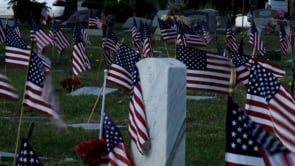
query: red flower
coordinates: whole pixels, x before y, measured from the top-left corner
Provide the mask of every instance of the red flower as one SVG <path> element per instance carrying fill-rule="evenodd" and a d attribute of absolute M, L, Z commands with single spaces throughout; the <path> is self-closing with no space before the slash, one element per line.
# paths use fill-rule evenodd
<path fill-rule="evenodd" d="M 84 141 L 86 142 L 81 142 L 77 145 L 75 147 L 75 151 L 78 152 L 81 157 L 86 158 L 87 161 L 89 165 L 97 165 L 98 162 L 99 164 L 100 157 L 105 156 L 108 154 L 106 142 L 104 139 L 92 139 L 94 140 Z"/>
<path fill-rule="evenodd" d="M 73 78 L 70 77 L 66 78 L 61 81 L 60 80 L 60 84 L 62 87 L 63 88 L 69 91 L 71 91 L 74 87 L 74 89 L 78 87 L 81 83 L 79 79 L 77 78 Z"/>

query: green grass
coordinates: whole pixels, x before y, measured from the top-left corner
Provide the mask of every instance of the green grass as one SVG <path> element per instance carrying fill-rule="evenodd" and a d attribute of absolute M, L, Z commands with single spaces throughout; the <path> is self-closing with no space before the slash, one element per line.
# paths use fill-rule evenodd
<path fill-rule="evenodd" d="M 186 166 L 204 165 L 213 166 L 224 165 L 225 141 L 225 128 L 226 116 L 227 96 L 218 94 L 202 92 L 196 92 L 188 91 L 188 95 L 205 95 L 216 96 L 215 100 L 206 100 L 198 101 L 188 100 L 186 114 Z M 38 155 L 47 157 L 49 160 L 44 163 L 46 165 L 67 166 L 84 165 L 78 154 L 74 150 L 75 145 L 82 141 L 86 141 L 98 137 L 99 131 L 87 131 L 82 129 L 68 128 L 58 128 L 49 121 L 34 121 L 24 118 L 21 125 L 21 136 L 27 137 L 30 124 L 34 122 L 33 134 L 30 142 Z M 71 48 L 66 49 L 62 56 L 57 55 L 55 48 L 48 47 L 45 53 L 52 61 L 52 70 L 53 84 L 59 103 L 65 123 L 76 123 L 87 122 L 92 109 L 96 100 L 96 96 L 68 96 L 58 83 L 66 77 L 71 77 Z M 0 98 L 0 117 L 8 117 L 0 120 L 1 135 L 0 140 L 0 150 L 14 153 L 15 146 L 20 113 L 26 75 L 26 70 L 10 66 L 4 66 L 4 47 L 2 43 L 0 50 L 2 71 L 11 79 L 12 83 L 16 88 L 21 99 L 17 104 Z M 104 64 L 102 55 L 101 44 L 101 37 L 97 37 L 91 36 L 92 46 L 87 47 L 88 54 L 91 60 L 92 69 L 82 73 L 79 77 L 81 81 L 81 86 L 102 86 L 103 80 L 103 70 L 107 68 Z M 118 124 L 127 125 L 128 119 L 129 94 L 120 88 L 117 92 L 107 95 L 106 100 L 105 107 L 112 117 Z M 175 45 L 172 41 L 166 43 L 154 40 L 153 45 L 154 49 L 162 51 L 163 57 L 168 57 L 166 53 L 168 49 L 170 57 L 175 57 Z M 287 71 L 287 75 L 281 80 L 287 87 L 292 78 L 291 63 L 285 62 L 292 57 L 290 55 L 272 63 L 282 66 Z M 243 108 L 245 96 L 245 88 L 239 84 L 235 89 L 233 97 L 236 102 Z M 269 49 L 279 48 L 278 35 L 271 35 L 263 36 L 266 48 Z M 120 38 L 124 39 L 124 43 L 131 47 L 131 33 L 120 31 Z M 99 122 L 100 117 L 101 99 L 96 108 L 91 122 Z M 24 108 L 24 116 L 39 116 L 46 117 L 45 115 Z M 22 34 L 24 39 L 28 40 L 29 29 L 27 25 L 22 25 Z M 123 135 L 126 143 L 129 144 L 129 137 L 126 130 L 122 130 Z M 223 44 L 225 32 L 217 33 L 219 40 Z M 248 37 L 244 37 L 245 49 L 250 50 L 252 48 L 247 41 Z M 72 41 L 72 32 L 66 34 L 70 42 Z M 11 162 L 2 162 L 1 165 L 11 165 Z M 213 39 L 210 48 L 215 48 Z M 108 87 L 119 88 L 108 83 Z M 239 40 L 242 36 L 237 34 L 236 36 Z M 60 70 L 65 72 L 54 72 Z"/>

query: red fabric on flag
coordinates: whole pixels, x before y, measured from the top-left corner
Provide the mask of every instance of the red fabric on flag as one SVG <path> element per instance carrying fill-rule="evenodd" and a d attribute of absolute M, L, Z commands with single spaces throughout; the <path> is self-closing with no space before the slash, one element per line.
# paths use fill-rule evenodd
<path fill-rule="evenodd" d="M 280 140 L 290 151 L 295 152 L 295 141 L 294 137 L 295 133 L 294 123 L 295 115 L 295 100 L 291 95 L 274 75 L 267 71 L 263 66 L 258 63 L 253 61 L 251 65 L 246 99 L 246 103 L 245 110 L 254 121 L 261 125 L 270 131 L 274 132 Z"/>
<path fill-rule="evenodd" d="M 6 37 L 5 56 L 5 63 L 8 65 L 23 67 L 27 67 L 29 62 L 31 49 L 30 48 L 28 44 L 20 37 L 19 37 L 13 29 L 7 27 L 6 32 L 7 30 Z"/>
<path fill-rule="evenodd" d="M 14 102 L 18 101 L 19 98 L 17 93 L 15 89 L 11 84 L 10 80 L 8 78 L 4 73 L 0 73 L 0 97 L 4 98 L 8 100 L 14 101 Z"/>
<path fill-rule="evenodd" d="M 134 166 L 134 164 L 128 149 L 124 142 L 124 141 L 119 129 L 115 123 L 111 118 L 106 112 L 104 112 L 103 125 L 103 137 L 106 141 L 109 154 L 109 166 Z"/>
<path fill-rule="evenodd" d="M 136 69 L 133 74 L 133 86 L 129 107 L 129 115 L 128 128 L 128 132 L 130 136 L 132 141 L 134 142 L 137 147 L 137 148 L 141 154 L 144 154 L 147 149 L 148 151 L 149 145 L 149 138 L 147 122 L 146 115 L 141 87 L 139 76 L 137 69 Z"/>
<path fill-rule="evenodd" d="M 229 93 L 229 88 L 231 68 L 232 64 L 227 58 L 205 51 L 199 49 L 182 46 L 177 46 L 176 50 L 177 50 L 176 58 L 182 62 L 187 66 L 187 89 L 192 90 L 199 90 L 227 94 Z"/>
<path fill-rule="evenodd" d="M 60 115 L 55 98 L 53 94 L 53 91 L 49 84 L 50 84 L 50 79 L 45 73 L 45 69 L 41 58 L 34 52 L 32 52 L 29 65 L 27 80 L 26 80 L 24 96 L 23 105 L 33 110 L 38 111 L 45 114 L 49 116 L 55 120 L 60 120 Z M 59 124 L 61 123 L 57 123 L 55 124 Z M 62 121 L 57 121 L 60 122 Z"/>

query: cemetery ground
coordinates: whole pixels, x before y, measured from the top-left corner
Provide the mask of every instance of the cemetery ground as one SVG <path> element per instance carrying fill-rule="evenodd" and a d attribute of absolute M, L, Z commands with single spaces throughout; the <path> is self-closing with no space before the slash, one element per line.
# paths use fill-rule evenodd
<path fill-rule="evenodd" d="M 216 97 L 215 99 L 201 100 L 187 100 L 186 119 L 186 166 L 213 166 L 224 165 L 225 143 L 225 131 L 227 100 L 227 96 L 208 92 L 187 91 L 187 95 L 203 95 Z M 87 141 L 99 137 L 99 130 L 86 130 L 79 128 L 66 127 L 62 128 L 58 128 L 48 119 L 46 115 L 24 108 L 24 116 L 21 129 L 21 137 L 27 137 L 30 123 L 34 123 L 32 135 L 29 141 L 38 156 L 45 157 L 44 165 L 69 166 L 83 165 L 83 161 L 74 149 L 75 145 L 83 141 Z M 94 106 L 97 96 L 92 95 L 76 96 L 70 96 L 67 91 L 61 87 L 60 81 L 71 76 L 71 61 L 72 47 L 67 48 L 64 52 L 62 56 L 58 56 L 54 47 L 47 47 L 45 55 L 51 59 L 52 63 L 51 75 L 53 80 L 53 84 L 62 114 L 62 118 L 66 124 L 81 123 L 86 123 Z M 4 45 L 0 45 L 1 64 L 2 70 L 10 78 L 12 85 L 14 85 L 21 99 L 16 103 L 1 99 L 0 120 L 0 128 L 1 132 L 0 143 L 0 151 L 4 151 L 14 153 L 20 114 L 22 107 L 22 99 L 27 70 L 10 66 L 5 66 L 4 61 Z M 108 68 L 104 63 L 102 54 L 101 43 L 101 37 L 95 36 L 90 36 L 93 45 L 85 46 L 91 61 L 92 68 L 80 74 L 78 77 L 81 82 L 79 87 L 92 86 L 97 86 L 102 87 L 103 81 L 103 70 Z M 118 91 L 108 94 L 105 99 L 105 109 L 116 122 L 119 125 L 127 126 L 121 129 L 125 143 L 129 145 L 130 141 L 127 131 L 129 100 L 129 93 L 109 83 L 108 82 L 107 87 L 118 88 Z M 287 61 L 293 58 L 290 54 L 278 60 L 271 60 L 271 62 L 283 67 L 286 71 L 286 76 L 282 78 L 283 84 L 289 88 L 289 84 L 292 79 L 292 63 Z M 162 52 L 161 57 L 175 57 L 175 46 L 174 42 L 166 42 L 153 40 L 153 46 L 154 50 Z M 279 43 L 278 34 L 262 35 L 266 49 L 279 49 Z M 234 89 L 233 99 L 239 104 L 241 108 L 244 108 L 246 90 L 242 85 L 238 85 Z M 118 28 L 116 30 L 118 36 L 124 43 L 133 48 L 131 41 L 131 32 L 122 30 Z M 209 49 L 215 49 L 215 35 L 218 35 L 219 41 L 224 47 L 225 32 L 219 32 L 212 35 L 212 40 Z M 90 123 L 99 123 L 100 119 L 101 103 L 100 99 Z M 29 42 L 29 26 L 25 24 L 21 26 L 23 38 Z M 252 48 L 248 43 L 248 37 L 244 36 L 245 50 L 252 50 Z M 73 32 L 66 32 L 68 40 L 72 43 L 73 37 Z M 13 161 L 0 161 L 0 165 L 11 165 Z M 235 35 L 238 40 L 242 37 L 239 33 Z"/>

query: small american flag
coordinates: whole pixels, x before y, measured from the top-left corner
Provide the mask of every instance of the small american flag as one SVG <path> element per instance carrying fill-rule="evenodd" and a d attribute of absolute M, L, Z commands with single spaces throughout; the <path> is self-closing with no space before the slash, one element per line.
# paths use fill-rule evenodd
<path fill-rule="evenodd" d="M 14 101 L 14 102 L 18 101 L 19 98 L 15 88 L 12 85 L 9 79 L 4 73 L 0 73 L 0 97 L 3 98 L 8 99 L 6 100 Z"/>
<path fill-rule="evenodd" d="M 93 18 L 89 17 L 88 22 L 88 26 L 91 27 L 95 27 L 101 29 L 102 27 L 102 21 L 97 17 Z"/>
<path fill-rule="evenodd" d="M 132 141 L 134 142 L 137 147 L 137 148 L 141 154 L 144 154 L 145 150 L 147 150 L 149 143 L 148 144 L 149 139 L 148 128 L 147 124 L 146 115 L 143 99 L 143 97 L 140 80 L 139 75 L 137 68 L 136 68 L 132 76 L 132 86 L 131 97 L 129 107 L 129 120 L 128 125 L 129 123 L 128 129 L 129 137 L 130 135 Z"/>
<path fill-rule="evenodd" d="M 187 66 L 187 89 L 192 90 L 198 90 L 207 91 L 225 94 L 229 94 L 229 89 L 231 69 L 231 64 L 227 58 L 205 51 L 199 49 L 182 46 L 176 46 L 176 58 L 182 62 Z"/>
<path fill-rule="evenodd" d="M 16 35 L 17 33 L 20 38 L 21 36 L 21 32 L 18 24 L 18 20 L 16 19 L 15 18 L 14 23 L 11 27 L 16 33 Z M 8 24 L 8 26 L 9 26 L 9 25 Z"/>
<path fill-rule="evenodd" d="M 280 24 L 280 31 L 279 36 L 281 51 L 282 55 L 285 55 L 283 56 L 287 55 L 287 53 L 291 51 L 292 47 L 291 49 L 291 43 L 289 39 L 289 36 L 287 35 L 283 24 Z"/>
<path fill-rule="evenodd" d="M 183 27 L 186 40 L 186 43 L 191 46 L 198 46 L 207 47 L 207 44 L 203 38 L 192 29 L 192 28 L 185 24 L 182 24 Z"/>
<path fill-rule="evenodd" d="M 250 69 L 248 86 L 246 98 L 246 102 L 245 110 L 248 115 L 257 123 L 268 130 L 275 133 L 283 144 L 291 151 L 294 152 L 295 150 L 295 143 L 294 139 L 290 139 L 294 136 L 295 131 L 294 127 L 295 111 L 295 101 L 291 94 L 287 91 L 283 85 L 281 85 L 280 80 L 271 73 L 266 70 L 263 66 L 258 63 L 253 61 Z"/>
<path fill-rule="evenodd" d="M 264 55 L 266 51 L 264 46 L 263 43 L 263 42 L 259 33 L 257 30 L 256 26 L 254 21 L 252 21 L 251 30 L 249 34 L 249 43 L 253 45 L 254 47 L 260 54 L 261 55 L 263 56 Z"/>
<path fill-rule="evenodd" d="M 113 53 L 116 52 L 118 45 L 119 44 L 116 36 L 115 32 L 113 32 L 109 26 L 105 25 L 104 24 L 102 28 L 103 34 L 102 42 L 103 54 L 106 66 L 107 65 L 111 65 L 113 60 Z"/>
<path fill-rule="evenodd" d="M 232 99 L 230 96 L 228 100 L 227 121 L 227 132 L 226 136 L 227 142 L 227 150 L 226 157 L 228 165 L 268 165 L 277 166 L 279 165 L 290 166 L 294 163 L 295 159 L 295 153 L 290 152 L 287 148 L 283 146 L 279 140 L 278 140 L 259 125 L 254 122 L 250 117 L 246 115 Z M 256 153 L 259 148 L 259 154 Z M 261 157 L 263 158 L 263 162 L 261 162 Z"/>
<path fill-rule="evenodd" d="M 242 82 L 242 84 L 246 87 L 248 86 L 249 72 L 249 71 L 251 67 L 251 62 L 254 61 L 258 62 L 261 65 L 268 71 L 278 78 L 280 78 L 284 76 L 286 72 L 285 71 L 282 67 L 276 65 L 264 60 L 254 59 L 249 56 L 238 53 L 240 52 L 236 52 L 228 51 L 230 52 L 230 56 L 234 65 L 235 65 L 236 69 L 236 83 Z"/>
<path fill-rule="evenodd" d="M 135 51 L 124 44 L 122 43 L 119 47 L 117 51 L 117 54 L 114 59 L 113 62 L 110 67 L 107 78 L 107 81 L 116 85 L 128 91 L 130 91 L 132 86 L 132 74 L 134 71 L 136 66 L 135 65 L 140 59 L 140 54 Z"/>
<path fill-rule="evenodd" d="M 30 36 L 32 41 L 37 43 L 36 44 L 38 49 L 39 54 L 40 53 L 44 53 L 43 52 L 45 48 L 46 47 L 53 42 L 52 41 L 52 40 L 49 35 L 44 32 L 41 28 L 39 24 L 40 23 L 37 23 L 33 18 L 31 22 L 31 27 Z"/>
<path fill-rule="evenodd" d="M 83 43 L 83 40 L 81 34 L 81 30 L 79 27 L 75 27 L 74 32 L 74 42 L 72 58 L 72 62 L 73 74 L 76 76 L 80 74 L 82 72 L 87 70 L 91 68 L 90 61 L 87 55 L 87 53 Z"/>
<path fill-rule="evenodd" d="M 103 137 L 106 141 L 109 154 L 109 166 L 134 166 L 133 161 L 129 152 L 128 148 L 124 142 L 122 135 L 119 129 L 115 123 L 111 118 L 107 112 L 104 112 L 103 123 Z"/>
<path fill-rule="evenodd" d="M 2 24 L 2 22 L 0 19 L 0 44 L 5 42 L 6 40 L 5 30 Z"/>
<path fill-rule="evenodd" d="M 177 37 L 177 29 L 169 25 L 166 21 L 162 20 L 159 18 L 158 17 L 158 21 L 161 34 L 161 39 L 164 40 L 175 40 Z"/>
<path fill-rule="evenodd" d="M 233 52 L 237 52 L 239 47 L 233 32 L 232 28 L 231 27 L 231 23 L 229 18 L 227 22 L 226 33 L 226 44 L 229 49 Z"/>
<path fill-rule="evenodd" d="M 29 62 L 30 56 L 30 50 L 31 50 L 28 44 L 20 37 L 10 28 L 7 28 L 6 38 L 5 55 L 5 63 L 8 65 L 10 65 L 22 67 L 27 67 Z"/>
<path fill-rule="evenodd" d="M 202 25 L 203 37 L 204 40 L 207 45 L 209 44 L 212 38 L 210 32 L 208 31 L 207 30 L 205 26 L 206 25 Z"/>
<path fill-rule="evenodd" d="M 244 166 L 248 165 L 257 166 L 261 166 L 265 165 L 261 153 L 259 152 L 260 148 L 253 137 L 251 137 L 250 130 L 246 124 L 243 120 L 242 111 L 237 104 L 232 101 L 231 97 L 228 97 L 228 102 L 226 120 L 226 143 L 225 162 L 225 166 Z"/>
<path fill-rule="evenodd" d="M 176 45 L 179 46 L 187 46 L 187 42 L 184 29 L 184 24 L 182 22 L 178 22 L 177 27 L 177 32 Z"/>
<path fill-rule="evenodd" d="M 150 31 L 148 26 L 147 23 L 144 23 L 143 34 L 142 32 L 143 48 L 143 57 L 145 58 L 152 57 L 153 55 L 152 40 L 151 41 Z"/>
<path fill-rule="evenodd" d="M 22 141 L 20 149 L 18 153 L 16 166 L 29 166 L 27 165 L 36 166 L 42 166 L 42 162 L 41 161 L 30 144 L 29 143 L 27 139 L 23 138 Z"/>
<path fill-rule="evenodd" d="M 53 41 L 54 45 L 55 46 L 57 47 L 57 51 L 58 55 L 62 55 L 63 50 L 68 47 L 70 46 L 70 44 L 65 36 L 61 30 L 59 24 L 55 21 L 54 20 L 51 28 L 49 32 L 49 35 Z"/>
<path fill-rule="evenodd" d="M 133 18 L 133 25 L 131 29 L 132 35 L 132 43 L 139 51 L 140 49 L 142 44 L 141 41 L 141 34 L 137 28 L 137 25 L 136 20 L 137 19 Z"/>
<path fill-rule="evenodd" d="M 44 67 L 43 60 L 34 52 L 32 52 L 29 65 L 28 72 L 27 80 L 26 80 L 24 96 L 23 105 L 31 109 L 45 114 L 49 116 L 54 119 L 60 119 L 60 115 L 58 110 L 56 110 L 57 106 L 56 105 L 52 105 L 52 101 L 49 101 L 49 98 L 46 96 L 52 97 L 53 95 L 49 90 L 51 89 L 47 88 L 50 86 L 48 80 L 48 73 L 46 73 L 46 71 Z"/>
<path fill-rule="evenodd" d="M 76 33 L 77 36 L 79 34 L 81 39 L 84 44 L 91 45 L 91 40 L 90 42 L 89 37 L 88 35 L 84 29 L 83 27 L 82 29 L 80 22 L 76 22 L 75 27 L 75 31 L 77 31 L 77 35 Z M 78 33 L 78 31 L 79 31 L 81 32 Z"/>

